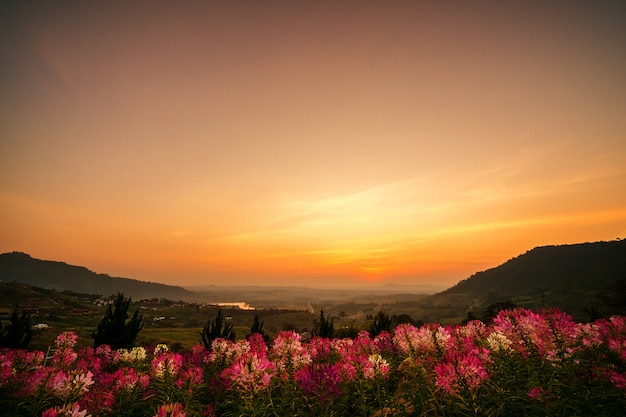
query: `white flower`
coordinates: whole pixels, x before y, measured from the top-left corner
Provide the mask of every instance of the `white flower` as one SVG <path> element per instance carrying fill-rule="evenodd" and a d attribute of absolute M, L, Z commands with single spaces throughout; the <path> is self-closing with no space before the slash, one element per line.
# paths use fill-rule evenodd
<path fill-rule="evenodd" d="M 491 350 L 509 351 L 513 349 L 509 346 L 513 343 L 501 332 L 499 331 L 494 331 L 489 334 L 486 341 L 488 345 Z"/>

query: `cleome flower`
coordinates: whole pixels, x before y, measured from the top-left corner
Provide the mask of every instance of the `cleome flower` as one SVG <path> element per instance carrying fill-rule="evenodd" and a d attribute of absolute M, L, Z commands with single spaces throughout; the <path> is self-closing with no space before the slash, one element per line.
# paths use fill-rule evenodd
<path fill-rule="evenodd" d="M 119 360 L 123 362 L 130 363 L 140 363 L 144 361 L 147 356 L 145 348 L 141 347 L 133 347 L 130 351 L 126 349 L 118 349 L 117 351 L 119 354 Z"/>
<path fill-rule="evenodd" d="M 81 410 L 78 403 L 70 403 L 60 407 L 50 408 L 42 412 L 42 417 L 91 417 L 86 410 Z"/>
<path fill-rule="evenodd" d="M 164 404 L 159 407 L 156 414 L 152 417 L 186 417 L 186 413 L 183 410 L 182 404 L 178 403 L 171 403 L 169 404 Z"/>
<path fill-rule="evenodd" d="M 389 372 L 389 365 L 386 359 L 385 359 L 379 354 L 371 354 L 364 363 L 362 368 L 363 374 L 366 379 L 372 379 L 378 376 L 387 376 Z"/>
<path fill-rule="evenodd" d="M 183 358 L 180 354 L 176 353 L 169 352 L 167 353 L 162 353 L 157 356 L 151 361 L 153 374 L 157 378 L 163 378 L 167 375 L 168 376 L 175 377 L 183 365 Z"/>
<path fill-rule="evenodd" d="M 269 387 L 271 379 L 275 372 L 275 365 L 264 356 L 259 356 L 254 353 L 246 353 L 240 357 L 230 366 L 222 372 L 222 376 L 229 381 L 232 387 L 243 391 L 256 392 Z"/>
<path fill-rule="evenodd" d="M 84 395 L 94 383 L 93 375 L 89 370 L 87 373 L 71 374 L 60 370 L 53 374 L 48 381 L 48 387 L 57 397 L 65 397 L 71 394 Z"/>
<path fill-rule="evenodd" d="M 512 350 L 511 346 L 512 342 L 501 332 L 496 330 L 491 332 L 486 338 L 486 342 L 489 348 L 493 351 L 499 351 L 508 352 Z"/>

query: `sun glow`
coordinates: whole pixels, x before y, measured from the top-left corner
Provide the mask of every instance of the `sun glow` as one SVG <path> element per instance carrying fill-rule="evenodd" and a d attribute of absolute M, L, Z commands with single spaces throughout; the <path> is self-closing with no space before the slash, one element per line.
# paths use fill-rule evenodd
<path fill-rule="evenodd" d="M 616 50 L 626 36 L 622 16 L 604 2 L 575 2 L 564 14 L 560 8 L 545 8 L 540 17 L 528 2 L 501 2 L 496 6 L 461 5 L 453 11 L 438 2 L 365 2 L 358 12 L 333 2 L 271 3 L 262 9 L 200 2 L 193 7 L 124 5 L 123 10 L 93 2 L 78 9 L 61 3 L 53 14 L 46 5 L 16 5 L 2 9 L 0 25 L 15 36 L 0 38 L 0 62 L 8 63 L 0 81 L 0 218 L 3 222 L 0 251 L 23 251 L 37 258 L 69 262 L 114 275 L 179 284 L 214 282 L 302 284 L 319 278 L 332 285 L 352 281 L 453 283 L 540 245 L 616 239 L 626 234 L 626 141 L 624 123 L 626 62 Z"/>

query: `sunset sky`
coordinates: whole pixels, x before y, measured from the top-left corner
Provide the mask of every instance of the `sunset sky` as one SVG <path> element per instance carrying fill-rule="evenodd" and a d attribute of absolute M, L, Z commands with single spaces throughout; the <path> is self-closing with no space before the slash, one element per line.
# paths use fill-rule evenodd
<path fill-rule="evenodd" d="M 3 2 L 0 6 L 0 252 L 23 251 L 36 258 L 62 261 L 112 275 L 173 284 L 348 286 L 390 283 L 452 285 L 480 270 L 491 268 L 536 246 L 626 238 L 626 1 L 235 1 L 170 2 Z"/>

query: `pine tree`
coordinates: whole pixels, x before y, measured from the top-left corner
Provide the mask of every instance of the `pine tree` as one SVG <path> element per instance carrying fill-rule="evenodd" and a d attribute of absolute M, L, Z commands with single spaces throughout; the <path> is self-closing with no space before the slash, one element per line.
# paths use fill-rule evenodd
<path fill-rule="evenodd" d="M 323 338 L 334 338 L 334 319 L 327 320 L 324 315 L 324 311 L 321 309 L 319 322 L 319 326 L 317 330 L 316 335 Z"/>
<path fill-rule="evenodd" d="M 210 318 L 204 326 L 201 334 L 202 342 L 207 349 L 211 349 L 212 342 L 218 338 L 234 341 L 235 339 L 235 333 L 232 324 L 224 321 L 223 312 L 219 309 L 217 315 L 214 321 L 210 320 Z"/>
<path fill-rule="evenodd" d="M 33 334 L 32 328 L 31 327 L 30 314 L 25 311 L 19 312 L 17 305 L 12 312 L 8 324 L 0 323 L 0 348 L 25 349 L 31 341 Z"/>
<path fill-rule="evenodd" d="M 142 316 L 138 315 L 138 310 L 135 311 L 131 319 L 127 322 L 129 317 L 128 312 L 131 302 L 131 298 L 125 298 L 123 293 L 118 293 L 115 297 L 113 305 L 109 304 L 102 320 L 97 327 L 97 331 L 92 333 L 95 348 L 101 345 L 108 345 L 113 349 L 117 349 L 124 348 L 129 349 L 133 347 L 136 338 L 139 332 L 143 327 Z"/>
<path fill-rule="evenodd" d="M 374 319 L 374 320 L 370 327 L 369 332 L 372 337 L 379 335 L 383 331 L 390 331 L 392 323 L 391 318 L 381 309 Z"/>
<path fill-rule="evenodd" d="M 246 335 L 246 339 L 248 339 L 251 335 L 256 334 L 260 334 L 263 338 L 263 339 L 266 343 L 266 345 L 269 341 L 269 337 L 265 332 L 263 328 L 263 321 L 260 320 L 257 314 L 255 314 L 253 323 L 252 324 L 250 331 L 250 333 Z"/>

